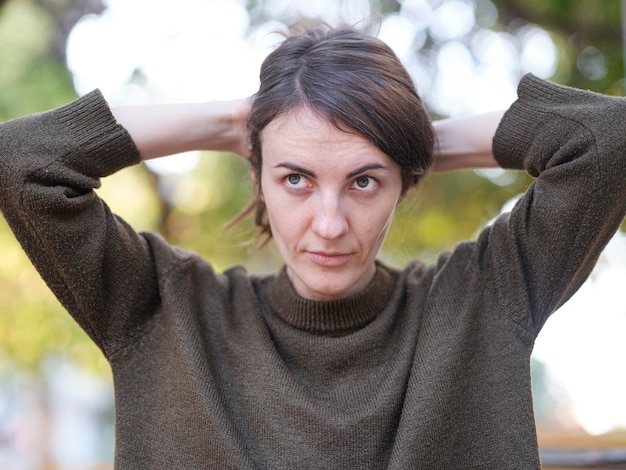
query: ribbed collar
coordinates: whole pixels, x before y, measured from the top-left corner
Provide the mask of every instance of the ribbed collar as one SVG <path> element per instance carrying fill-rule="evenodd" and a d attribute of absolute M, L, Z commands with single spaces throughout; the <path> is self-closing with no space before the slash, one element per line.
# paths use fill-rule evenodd
<path fill-rule="evenodd" d="M 314 301 L 303 298 L 297 294 L 287 275 L 286 268 L 282 269 L 267 292 L 267 301 L 274 312 L 285 322 L 296 328 L 320 335 L 340 336 L 358 330 L 371 322 L 383 311 L 389 300 L 396 278 L 396 273 L 378 263 L 375 276 L 365 289 L 360 293 L 350 297 L 334 301 Z"/>

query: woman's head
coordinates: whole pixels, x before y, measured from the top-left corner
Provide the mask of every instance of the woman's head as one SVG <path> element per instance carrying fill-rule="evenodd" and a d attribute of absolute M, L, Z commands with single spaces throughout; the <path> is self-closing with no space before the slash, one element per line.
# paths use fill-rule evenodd
<path fill-rule="evenodd" d="M 267 57 L 261 68 L 259 92 L 254 97 L 248 123 L 250 134 L 252 168 L 260 185 L 263 154 L 263 132 L 269 124 L 279 117 L 299 108 L 306 107 L 341 130 L 360 135 L 393 160 L 401 172 L 403 193 L 418 182 L 430 166 L 434 136 L 429 117 L 416 91 L 410 76 L 390 48 L 380 40 L 351 29 L 323 29 L 319 28 L 289 37 Z M 259 194 L 255 205 L 256 223 L 264 233 L 271 235 L 261 194 L 262 188 L 258 188 Z"/>

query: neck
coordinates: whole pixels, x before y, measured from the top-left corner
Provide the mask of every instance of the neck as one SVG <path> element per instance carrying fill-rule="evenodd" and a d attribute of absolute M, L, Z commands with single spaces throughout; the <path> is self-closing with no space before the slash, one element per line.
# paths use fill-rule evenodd
<path fill-rule="evenodd" d="M 395 274 L 390 270 L 377 263 L 376 272 L 367 286 L 359 293 L 342 299 L 326 301 L 312 300 L 300 296 L 295 290 L 284 267 L 269 292 L 268 299 L 270 306 L 282 320 L 296 328 L 320 335 L 340 336 L 353 332 L 365 326 L 377 317 L 389 300 L 395 280 Z"/>

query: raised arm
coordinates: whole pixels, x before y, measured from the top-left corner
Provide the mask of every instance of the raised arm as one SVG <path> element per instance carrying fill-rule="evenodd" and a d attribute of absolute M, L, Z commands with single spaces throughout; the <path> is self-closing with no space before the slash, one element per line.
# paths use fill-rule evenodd
<path fill-rule="evenodd" d="M 97 194 L 101 179 L 123 168 L 139 163 L 140 159 L 154 158 L 193 149 L 224 150 L 246 155 L 246 124 L 248 105 L 246 100 L 187 105 L 183 104 L 119 107 L 112 112 L 104 98 L 97 90 L 59 108 L 0 123 L 0 210 L 34 264 L 60 301 L 109 358 L 125 348 L 140 335 L 161 302 L 155 262 L 156 257 L 178 260 L 179 255 L 155 235 L 139 234 L 113 213 Z"/>
<path fill-rule="evenodd" d="M 527 74 L 520 82 L 517 100 L 503 116 L 493 140 L 493 153 L 501 167 L 524 171 L 536 178 L 508 215 L 502 215 L 478 237 L 477 258 L 488 274 L 487 278 L 503 309 L 515 323 L 536 334 L 551 313 L 567 301 L 587 278 L 603 249 L 619 227 L 626 214 L 626 100 L 554 84 Z"/>
<path fill-rule="evenodd" d="M 476 168 L 489 168 L 498 166 L 492 152 L 492 140 L 503 115 L 505 111 L 498 111 L 489 113 L 450 118 L 433 122 L 437 138 L 432 171 L 437 172 Z"/>
<path fill-rule="evenodd" d="M 186 104 L 162 104 L 121 106 L 112 108 L 113 116 L 130 134 L 140 152 L 142 159 L 146 160 L 192 150 L 213 150 L 233 152 L 243 156 L 248 156 L 246 124 L 249 107 L 249 100 L 228 101 Z"/>

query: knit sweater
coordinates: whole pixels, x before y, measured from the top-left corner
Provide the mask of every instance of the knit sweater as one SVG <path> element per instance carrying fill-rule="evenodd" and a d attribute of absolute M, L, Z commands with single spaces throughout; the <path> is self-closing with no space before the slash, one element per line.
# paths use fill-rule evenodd
<path fill-rule="evenodd" d="M 218 273 L 199 255 L 170 245 L 155 233 L 138 233 L 111 212 L 94 191 L 102 177 L 140 161 L 138 151 L 126 130 L 115 122 L 102 96 L 96 91 L 58 109 L 0 124 L 0 208 L 26 252 L 60 301 L 104 353 L 113 371 L 116 406 L 115 469 L 468 469 L 531 469 L 540 467 L 532 405 L 529 362 L 534 340 L 548 316 L 567 300 L 584 281 L 626 213 L 626 100 L 563 87 L 527 75 L 520 83 L 518 100 L 507 110 L 494 139 L 494 153 L 502 167 L 526 170 L 537 178 L 512 211 L 484 229 L 474 241 L 462 243 L 429 266 L 415 260 L 399 271 L 378 263 L 375 277 L 364 291 L 352 297 L 330 302 L 311 301 L 297 296 L 284 270 L 272 275 L 249 274 L 240 266 Z"/>

